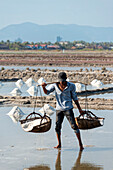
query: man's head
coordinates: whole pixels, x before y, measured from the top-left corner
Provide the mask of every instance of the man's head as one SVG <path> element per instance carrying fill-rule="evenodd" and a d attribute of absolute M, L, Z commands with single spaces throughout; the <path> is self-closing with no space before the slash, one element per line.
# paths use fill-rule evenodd
<path fill-rule="evenodd" d="M 65 72 L 60 72 L 58 76 L 59 81 L 61 82 L 65 82 L 67 78 L 67 76 Z"/>

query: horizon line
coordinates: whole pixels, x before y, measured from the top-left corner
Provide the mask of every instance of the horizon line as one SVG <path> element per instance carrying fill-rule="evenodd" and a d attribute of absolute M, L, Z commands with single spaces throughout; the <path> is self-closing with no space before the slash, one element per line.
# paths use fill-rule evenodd
<path fill-rule="evenodd" d="M 70 24 L 61 23 L 63 24 L 59 23 L 55 24 L 57 23 L 50 24 L 39 24 L 32 22 L 27 21 L 25 22 L 17 23 L 13 24 L 9 24 L 1 28 L 0 29 L 1 30 L 9 26 L 14 25 L 18 25 L 27 24 L 28 23 L 37 25 L 42 26 L 55 25 L 75 25 L 79 26 L 90 27 L 103 28 L 113 28 L 112 26 L 105 26 L 107 27 L 103 26 L 99 26 L 85 25 L 81 25 L 72 23 Z"/>

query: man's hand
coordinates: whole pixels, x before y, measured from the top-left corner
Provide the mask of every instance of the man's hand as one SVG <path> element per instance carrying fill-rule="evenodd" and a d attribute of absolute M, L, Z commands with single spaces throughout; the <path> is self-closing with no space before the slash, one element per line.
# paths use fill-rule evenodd
<path fill-rule="evenodd" d="M 85 110 L 84 112 L 81 108 L 78 100 L 76 100 L 74 101 L 79 111 L 80 115 L 84 115 L 85 114 Z"/>
<path fill-rule="evenodd" d="M 46 87 L 48 85 L 46 83 L 42 83 L 42 87 Z"/>
<path fill-rule="evenodd" d="M 47 94 L 47 89 L 45 87 L 48 85 L 46 83 L 42 83 L 42 87 L 45 94 Z"/>
<path fill-rule="evenodd" d="M 85 114 L 85 110 L 84 112 L 81 108 L 80 111 L 79 109 L 80 115 L 84 115 Z"/>

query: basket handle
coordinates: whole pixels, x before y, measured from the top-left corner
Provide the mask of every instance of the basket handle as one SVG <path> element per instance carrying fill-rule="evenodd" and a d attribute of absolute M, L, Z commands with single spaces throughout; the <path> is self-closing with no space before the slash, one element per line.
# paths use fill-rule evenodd
<path fill-rule="evenodd" d="M 40 124 L 41 124 L 43 119 L 46 119 L 46 121 L 48 117 L 50 120 L 50 117 L 45 114 L 44 115 L 41 119 Z"/>
<path fill-rule="evenodd" d="M 95 114 L 90 111 L 86 111 L 91 114 L 96 118 L 98 118 Z"/>
<path fill-rule="evenodd" d="M 83 118 L 85 114 L 91 118 L 92 118 L 91 115 L 92 115 L 96 118 L 98 118 L 95 114 L 88 110 L 89 111 L 84 111 L 86 112 L 82 115 L 80 113 L 79 118 L 82 116 L 83 116 Z"/>
<path fill-rule="evenodd" d="M 34 113 L 30 113 L 26 118 L 27 121 L 28 117 L 29 117 L 34 114 L 35 115 L 36 115 L 40 116 L 40 117 L 42 120 L 42 116 L 38 113 L 32 112 Z M 35 117 L 36 117 L 37 116 L 35 116 Z"/>

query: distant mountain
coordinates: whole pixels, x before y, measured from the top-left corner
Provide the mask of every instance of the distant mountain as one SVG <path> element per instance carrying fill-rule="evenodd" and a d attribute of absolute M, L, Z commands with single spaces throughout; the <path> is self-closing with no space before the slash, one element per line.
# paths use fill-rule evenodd
<path fill-rule="evenodd" d="M 113 41 L 113 28 L 111 27 L 98 27 L 86 26 L 82 26 L 74 24 L 70 24 L 66 25 L 62 24 L 58 24 L 40 25 L 36 24 L 27 22 L 27 23 L 18 24 L 12 25 L 10 25 L 0 30 L 0 41 L 2 40 L 6 41 L 7 40 L 14 41 L 19 38 L 20 38 L 24 41 L 35 42 L 40 42 L 40 41 L 44 42 L 51 41 L 49 42 L 54 42 L 56 41 L 56 37 L 58 36 L 62 37 L 62 40 L 65 41 L 83 40 L 89 42 L 93 42 L 91 41 L 98 42 L 108 42 Z"/>

